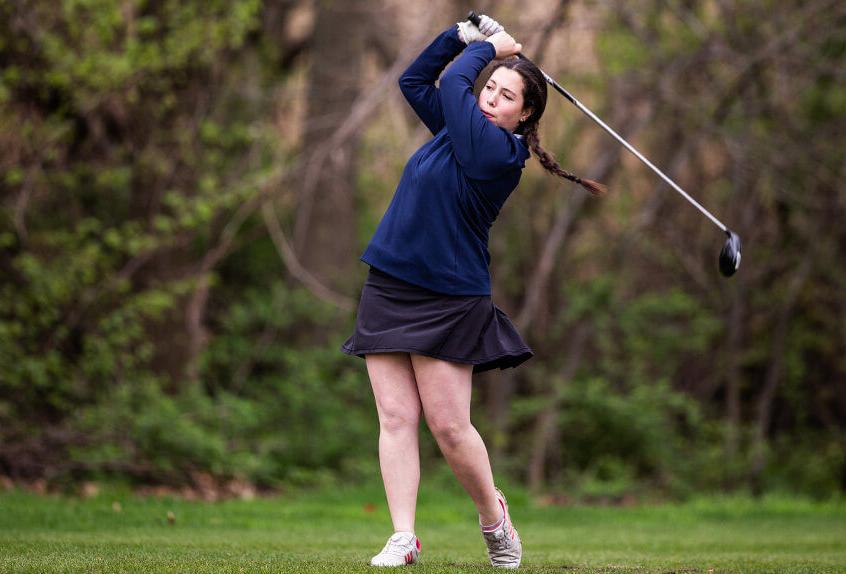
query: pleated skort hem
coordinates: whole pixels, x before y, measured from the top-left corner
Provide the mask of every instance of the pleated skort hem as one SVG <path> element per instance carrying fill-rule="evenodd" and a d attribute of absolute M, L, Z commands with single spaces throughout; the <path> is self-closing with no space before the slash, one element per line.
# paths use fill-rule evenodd
<path fill-rule="evenodd" d="M 406 282 L 372 267 L 362 288 L 354 332 L 341 347 L 341 352 L 363 358 L 368 354 L 396 352 L 414 353 L 461 364 L 472 364 L 474 373 L 495 369 L 513 368 L 531 358 L 534 354 L 505 313 L 491 302 L 491 296 L 457 296 L 441 294 Z"/>

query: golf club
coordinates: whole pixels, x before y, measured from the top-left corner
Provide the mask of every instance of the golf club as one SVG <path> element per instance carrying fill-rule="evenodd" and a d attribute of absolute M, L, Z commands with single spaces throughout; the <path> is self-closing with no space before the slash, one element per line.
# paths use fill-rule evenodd
<path fill-rule="evenodd" d="M 731 276 L 738 270 L 741 260 L 741 241 L 739 236 L 728 228 L 689 195 L 679 186 L 654 165 L 630 144 L 542 70 L 540 70 L 547 82 L 569 101 L 598 124 L 622 144 L 633 154 L 650 168 L 674 189 L 696 207 L 724 232 L 728 237 L 720 253 L 719 260 L 719 270 L 726 278 Z M 468 20 L 478 27 L 481 19 L 474 10 L 468 13 Z M 530 62 L 528 58 L 521 54 L 516 56 Z"/>

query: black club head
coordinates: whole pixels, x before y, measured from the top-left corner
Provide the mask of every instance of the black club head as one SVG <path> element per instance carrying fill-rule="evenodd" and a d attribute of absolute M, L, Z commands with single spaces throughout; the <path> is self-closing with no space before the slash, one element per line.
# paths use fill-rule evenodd
<path fill-rule="evenodd" d="M 726 233 L 728 237 L 724 246 L 721 251 L 719 259 L 719 268 L 722 275 L 729 277 L 733 275 L 739 267 L 741 262 L 741 241 L 738 235 L 730 230 L 726 229 Z"/>

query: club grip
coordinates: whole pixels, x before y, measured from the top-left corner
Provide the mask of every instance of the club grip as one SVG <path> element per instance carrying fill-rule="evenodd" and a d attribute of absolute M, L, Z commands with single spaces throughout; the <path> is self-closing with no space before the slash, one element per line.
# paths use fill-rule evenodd
<path fill-rule="evenodd" d="M 467 19 L 477 27 L 479 27 L 481 21 L 480 17 L 475 11 L 471 10 L 467 15 Z"/>

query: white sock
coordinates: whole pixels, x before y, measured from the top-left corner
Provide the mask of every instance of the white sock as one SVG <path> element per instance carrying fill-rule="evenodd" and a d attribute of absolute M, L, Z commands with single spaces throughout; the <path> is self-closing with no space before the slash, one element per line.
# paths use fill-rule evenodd
<path fill-rule="evenodd" d="M 495 523 L 491 525 L 482 525 L 480 520 L 480 525 L 483 531 L 488 532 L 496 530 L 503 522 L 505 518 L 505 511 L 502 507 L 502 514 L 500 519 Z M 500 503 L 501 507 L 502 505 L 501 501 Z"/>

